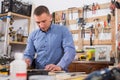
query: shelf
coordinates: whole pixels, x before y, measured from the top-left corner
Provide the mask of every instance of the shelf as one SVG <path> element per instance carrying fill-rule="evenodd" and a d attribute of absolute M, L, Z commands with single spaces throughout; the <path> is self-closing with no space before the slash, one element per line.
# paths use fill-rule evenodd
<path fill-rule="evenodd" d="M 110 8 L 108 7 L 110 7 L 110 3 L 106 3 L 102 4 L 98 4 L 100 5 L 100 9 Z M 89 8 L 92 9 L 92 5 L 89 5 Z"/>
<path fill-rule="evenodd" d="M 78 24 L 77 21 L 78 20 L 68 20 L 69 24 L 68 22 L 69 25 L 74 24 Z"/>
<path fill-rule="evenodd" d="M 21 44 L 24 45 L 22 44 L 26 45 L 26 42 L 20 42 L 14 41 L 10 41 L 9 44 Z"/>
<path fill-rule="evenodd" d="M 15 16 L 16 20 L 18 18 L 26 19 L 30 19 L 30 17 L 23 15 L 11 12 L 6 13 L 0 14 L 0 17 L 5 16 L 12 15 L 10 16 Z"/>
<path fill-rule="evenodd" d="M 69 12 L 75 13 L 82 12 L 82 8 L 72 7 L 70 8 L 68 8 L 68 13 L 71 13 Z"/>
<path fill-rule="evenodd" d="M 7 12 L 7 13 L 0 14 L 0 18 L 3 23 L 4 21 L 4 24 L 7 24 L 3 26 L 6 27 L 4 31 L 5 32 L 5 36 L 3 37 L 5 37 L 5 41 L 2 43 L 4 43 L 3 47 L 4 45 L 3 53 L 8 55 L 9 48 L 6 46 L 11 46 L 11 48 L 14 48 L 14 46 L 16 50 L 19 49 L 15 46 L 17 45 L 17 46 L 21 45 L 19 46 L 23 45 L 24 45 L 25 47 L 26 43 L 24 40 L 23 42 L 11 41 L 14 40 L 10 38 L 14 38 L 12 37 L 15 36 L 15 33 L 17 30 L 16 31 L 17 27 L 18 27 L 27 27 L 23 29 L 26 30 L 26 34 L 30 35 L 29 34 L 30 28 L 30 22 L 31 18 L 28 16 L 23 15 L 11 12 Z M 26 20 L 28 21 L 26 23 L 28 24 L 25 24 L 27 26 L 24 26 L 25 21 L 24 23 L 24 21 L 22 23 L 24 25 L 21 26 L 21 24 L 21 22 L 20 25 L 16 26 L 15 27 L 13 23 L 13 22 L 17 22 L 15 25 L 18 25 L 16 24 L 20 22 L 18 21 L 22 21 L 20 20 Z M 12 29 L 10 30 L 11 27 L 15 28 L 14 27 L 16 28 L 13 30 Z M 11 33 L 12 35 L 12 36 L 8 35 Z"/>
<path fill-rule="evenodd" d="M 93 45 L 112 45 L 113 43 L 113 41 L 111 40 L 93 40 Z M 85 45 L 90 45 L 90 40 L 84 40 L 82 44 Z M 75 45 L 79 44 L 79 41 L 74 41 L 74 43 Z M 115 42 L 114 43 L 115 45 Z"/>
<path fill-rule="evenodd" d="M 81 31 L 79 30 L 71 30 L 71 33 L 73 34 L 77 34 Z"/>
<path fill-rule="evenodd" d="M 57 23 L 65 22 L 65 20 L 60 20 L 58 21 L 54 22 Z"/>
<path fill-rule="evenodd" d="M 93 45 L 111 45 L 113 43 L 112 40 L 93 40 Z M 90 45 L 90 40 L 84 40 L 83 43 L 85 45 Z"/>

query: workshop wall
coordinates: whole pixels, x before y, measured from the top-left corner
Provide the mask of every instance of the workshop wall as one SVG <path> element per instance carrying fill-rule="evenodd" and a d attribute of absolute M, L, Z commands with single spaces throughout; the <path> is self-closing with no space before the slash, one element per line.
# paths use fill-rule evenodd
<path fill-rule="evenodd" d="M 32 3 L 34 7 L 33 6 L 33 11 L 35 7 L 41 5 L 46 5 L 49 9 L 51 13 L 56 11 L 63 10 L 67 9 L 71 7 L 84 7 L 82 6 L 87 5 L 95 3 L 103 4 L 104 3 L 110 2 L 112 0 L 67 0 L 69 1 L 63 0 L 53 0 L 55 1 L 49 0 L 22 0 L 20 1 L 25 2 Z M 34 22 L 33 17 L 31 17 L 31 27 L 32 25 L 31 30 L 32 31 L 37 28 L 38 28 Z M 25 20 L 25 24 L 21 25 L 21 23 L 15 25 L 19 27 L 20 26 L 26 26 L 27 23 L 26 22 Z M 0 13 L 1 11 L 1 3 L 0 5 Z M 0 4 L 1 2 L 2 1 L 4 0 L 0 0 Z M 25 50 L 20 51 L 22 52 Z M 19 47 L 18 49 L 20 49 Z M 15 47 L 16 49 L 16 46 Z"/>
<path fill-rule="evenodd" d="M 52 12 L 60 10 L 64 10 L 70 7 L 80 7 L 84 5 L 91 4 L 94 2 L 97 3 L 101 4 L 104 3 L 112 1 L 110 0 L 67 0 L 69 1 L 63 0 L 43 0 L 45 1 L 41 0 L 31 0 L 31 2 L 37 6 L 40 5 L 46 5 L 50 10 Z"/>
<path fill-rule="evenodd" d="M 93 2 L 102 4 L 103 3 L 109 2 L 112 0 L 67 0 L 69 1 L 63 0 L 17 0 L 19 1 L 31 3 L 36 6 L 41 5 L 46 5 L 50 10 L 52 12 L 59 10 L 63 10 L 68 8 L 71 7 L 80 7 L 84 5 L 90 4 L 94 3 Z M 1 10 L 1 3 L 0 5 L 0 12 Z M 0 0 L 0 2 L 2 1 L 4 0 Z"/>
<path fill-rule="evenodd" d="M 109 2 L 111 2 L 111 0 L 81 0 L 83 1 L 77 0 L 71 0 L 65 1 L 67 0 L 62 0 L 58 1 L 58 0 L 57 1 L 53 0 L 55 1 L 49 0 L 51 1 L 47 0 L 42 1 L 44 0 L 33 0 L 29 1 L 31 0 L 27 0 L 35 6 L 32 8 L 36 8 L 35 7 L 40 5 L 44 5 L 48 7 L 51 13 L 56 11 L 65 10 L 71 7 L 83 7 L 85 5 L 90 5 L 94 3 L 98 3 L 101 4 Z M 31 21 L 32 19 L 31 23 L 31 27 L 30 32 L 36 29 L 37 28 L 39 27 L 36 27 L 36 23 L 35 25 L 34 20 L 32 17 Z M 91 16 L 93 15 L 88 15 Z"/>

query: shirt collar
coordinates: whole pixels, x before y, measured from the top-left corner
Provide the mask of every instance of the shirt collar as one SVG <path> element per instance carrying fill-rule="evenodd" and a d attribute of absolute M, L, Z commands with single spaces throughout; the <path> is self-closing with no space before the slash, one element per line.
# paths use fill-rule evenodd
<path fill-rule="evenodd" d="M 46 33 L 50 31 L 51 31 L 52 27 L 52 23 L 51 23 L 49 28 L 46 32 L 41 30 L 40 28 L 41 33 L 42 32 Z"/>

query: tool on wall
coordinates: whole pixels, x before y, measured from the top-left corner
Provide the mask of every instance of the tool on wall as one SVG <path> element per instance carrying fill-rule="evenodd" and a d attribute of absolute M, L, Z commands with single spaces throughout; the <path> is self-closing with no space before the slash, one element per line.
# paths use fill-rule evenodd
<path fill-rule="evenodd" d="M 78 26 L 81 26 L 81 38 L 85 38 L 85 31 L 84 27 L 85 23 L 83 19 L 84 18 L 78 18 L 77 21 Z"/>
<path fill-rule="evenodd" d="M 112 15 L 115 16 L 115 0 L 111 0 L 110 8 L 111 10 Z"/>
<path fill-rule="evenodd" d="M 85 22 L 87 19 L 87 11 L 91 10 L 91 8 L 89 8 L 89 5 L 84 5 L 83 10 L 83 12 L 82 17 L 83 15 L 81 27 L 82 28 L 81 31 L 81 38 L 85 38 L 85 28 L 86 22 Z"/>
<path fill-rule="evenodd" d="M 100 9 L 100 6 L 97 2 L 96 4 L 95 7 L 96 5 L 96 10 Z"/>
<path fill-rule="evenodd" d="M 109 13 L 107 16 L 107 21 L 109 27 L 110 25 L 111 19 L 111 15 Z"/>
<path fill-rule="evenodd" d="M 94 2 L 92 5 L 92 14 L 95 14 L 96 12 L 96 7 Z"/>
<path fill-rule="evenodd" d="M 80 27 L 83 22 L 83 18 L 79 18 L 75 19 L 77 20 L 78 27 L 79 25 Z M 78 13 L 80 13 L 80 10 L 78 10 Z"/>
<path fill-rule="evenodd" d="M 118 9 L 120 9 L 120 2 L 116 1 L 115 3 L 115 7 Z"/>
<path fill-rule="evenodd" d="M 87 28 L 87 29 L 91 30 L 89 32 L 90 36 L 90 40 L 89 38 L 90 42 L 90 46 L 94 45 L 93 44 L 93 38 L 92 40 L 93 36 L 94 32 L 95 32 L 93 28 L 94 25 L 91 25 L 91 26 Z"/>
<path fill-rule="evenodd" d="M 91 7 L 90 9 L 89 5 L 84 5 L 83 10 L 83 15 L 84 21 L 86 17 L 87 19 L 87 11 L 91 11 Z"/>
<path fill-rule="evenodd" d="M 94 22 L 95 26 L 94 24 L 95 28 L 95 37 L 98 38 L 99 37 L 99 33 L 103 32 L 102 31 L 102 26 L 99 19 L 97 17 L 95 20 L 94 18 Z"/>
<path fill-rule="evenodd" d="M 10 25 L 12 25 L 14 21 L 13 16 L 11 16 L 10 20 L 9 24 L 10 22 Z"/>
<path fill-rule="evenodd" d="M 12 41 L 15 41 L 16 35 L 16 31 L 12 30 L 15 28 L 13 27 L 9 27 L 9 35 Z"/>
<path fill-rule="evenodd" d="M 107 21 L 105 19 L 104 24 L 104 28 L 108 27 L 107 26 Z"/>
<path fill-rule="evenodd" d="M 93 30 L 93 26 L 94 25 L 90 26 L 90 46 L 94 45 L 93 44 L 93 40 L 92 39 L 94 31 Z"/>
<path fill-rule="evenodd" d="M 70 15 L 71 20 L 73 20 L 73 9 L 77 9 L 74 7 L 69 8 L 68 9 L 70 12 L 71 17 Z"/>
<path fill-rule="evenodd" d="M 55 23 L 55 19 L 56 15 L 55 17 L 55 12 L 53 12 L 52 15 L 52 22 Z"/>
<path fill-rule="evenodd" d="M 66 13 L 62 12 L 62 24 L 65 25 L 66 25 Z"/>

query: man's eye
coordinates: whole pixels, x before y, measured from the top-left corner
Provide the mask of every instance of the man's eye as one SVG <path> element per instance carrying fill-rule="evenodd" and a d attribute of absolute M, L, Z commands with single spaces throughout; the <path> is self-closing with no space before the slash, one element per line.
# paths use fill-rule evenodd
<path fill-rule="evenodd" d="M 36 22 L 38 24 L 41 22 Z"/>
<path fill-rule="evenodd" d="M 42 21 L 44 23 L 47 21 Z"/>
<path fill-rule="evenodd" d="M 41 22 L 36 22 L 38 24 Z"/>

